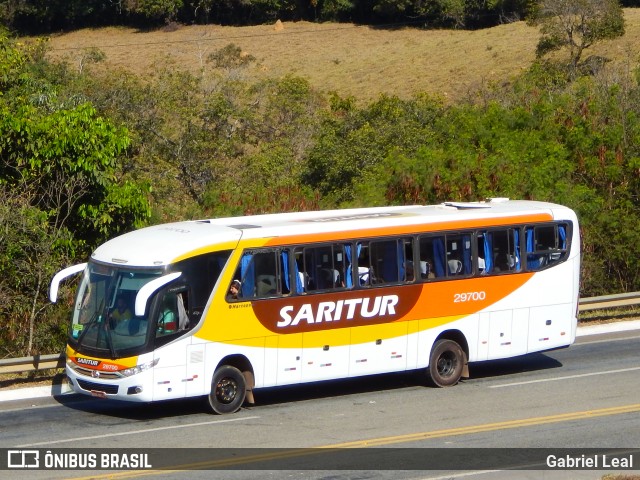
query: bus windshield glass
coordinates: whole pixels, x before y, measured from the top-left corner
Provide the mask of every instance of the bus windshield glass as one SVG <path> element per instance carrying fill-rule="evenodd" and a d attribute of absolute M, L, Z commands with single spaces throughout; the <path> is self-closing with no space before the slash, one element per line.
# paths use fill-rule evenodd
<path fill-rule="evenodd" d="M 93 263 L 89 263 L 82 279 L 76 300 L 69 336 L 69 345 L 77 350 L 98 356 L 116 358 L 125 354 L 129 355 L 140 352 L 146 345 L 149 321 L 146 316 L 135 316 L 134 304 L 137 293 L 146 284 L 162 275 L 162 271 L 158 269 L 151 270 L 125 269 Z"/>

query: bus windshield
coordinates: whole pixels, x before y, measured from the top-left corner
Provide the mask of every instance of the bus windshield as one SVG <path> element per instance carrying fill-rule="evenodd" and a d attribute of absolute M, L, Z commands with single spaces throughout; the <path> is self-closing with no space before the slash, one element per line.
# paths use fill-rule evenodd
<path fill-rule="evenodd" d="M 89 263 L 80 285 L 75 304 L 69 336 L 69 343 L 72 348 L 98 356 L 116 358 L 125 354 L 129 355 L 140 351 L 147 343 L 149 323 L 147 316 L 135 316 L 134 304 L 137 293 L 147 283 L 162 275 L 162 270 L 125 269 L 93 263 Z"/>

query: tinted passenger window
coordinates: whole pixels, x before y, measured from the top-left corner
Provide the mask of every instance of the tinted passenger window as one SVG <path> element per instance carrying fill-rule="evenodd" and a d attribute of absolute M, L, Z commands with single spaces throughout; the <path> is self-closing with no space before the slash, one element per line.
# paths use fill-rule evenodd
<path fill-rule="evenodd" d="M 440 236 L 421 237 L 420 242 L 420 267 L 421 277 L 427 279 L 466 276 L 470 275 L 473 271 L 471 257 L 472 253 L 471 244 L 471 234 L 447 234 Z"/>
<path fill-rule="evenodd" d="M 273 249 L 251 250 L 244 252 L 228 291 L 228 300 L 247 300 L 259 298 L 265 298 L 289 294 L 291 290 L 289 274 L 289 256 L 287 250 Z"/>
<path fill-rule="evenodd" d="M 482 231 L 478 233 L 478 271 L 482 274 L 487 274 L 511 272 L 516 272 L 521 270 L 520 240 L 520 230 L 516 228 L 506 228 L 506 229 Z"/>
<path fill-rule="evenodd" d="M 350 258 L 351 244 L 328 244 L 308 247 L 296 247 L 295 252 L 295 266 L 297 278 L 302 292 L 311 292 L 345 288 L 352 286 L 351 275 L 351 265 Z"/>
<path fill-rule="evenodd" d="M 548 225 L 533 226 L 525 228 L 527 259 L 527 270 L 538 270 L 558 262 L 564 259 L 568 252 L 567 235 L 569 226 L 566 224 L 552 224 Z"/>
<path fill-rule="evenodd" d="M 395 284 L 403 282 L 413 281 L 415 277 L 413 261 L 413 243 L 411 238 L 402 238 L 398 239 L 380 240 L 357 243 L 358 259 L 358 277 L 361 286 L 374 285 Z"/>

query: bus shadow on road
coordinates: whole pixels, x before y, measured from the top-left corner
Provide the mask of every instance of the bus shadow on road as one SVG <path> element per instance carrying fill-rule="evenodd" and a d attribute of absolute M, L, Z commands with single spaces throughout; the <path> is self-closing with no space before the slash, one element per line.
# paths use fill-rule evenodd
<path fill-rule="evenodd" d="M 281 404 L 334 397 L 344 397 L 366 393 L 390 391 L 408 388 L 426 388 L 426 374 L 423 370 L 383 374 L 343 379 L 313 382 L 289 386 L 273 387 L 256 390 L 256 407 L 265 406 L 273 406 Z M 55 396 L 56 401 L 67 407 L 88 413 L 133 420 L 148 420 L 178 416 L 198 415 L 207 412 L 205 398 L 195 398 L 171 400 L 147 404 L 105 399 L 96 399 L 75 394 Z M 513 375 L 520 379 L 519 374 L 559 368 L 563 366 L 561 362 L 542 353 L 535 353 L 518 357 L 470 364 L 470 380 L 480 380 L 499 379 Z"/>
<path fill-rule="evenodd" d="M 256 407 L 332 397 L 346 396 L 378 391 L 385 391 L 419 386 L 424 382 L 420 375 L 413 372 L 401 372 L 399 373 L 383 374 L 356 378 L 307 383 L 298 385 L 267 388 L 256 390 L 257 403 Z M 136 403 L 107 399 L 99 399 L 77 394 L 54 396 L 57 402 L 69 408 L 96 415 L 134 420 L 148 420 L 178 416 L 187 416 L 208 413 L 205 399 L 201 397 L 171 400 L 151 403 Z"/>
<path fill-rule="evenodd" d="M 563 366 L 561 362 L 543 353 L 533 353 L 525 355 L 506 359 L 492 360 L 476 363 L 470 363 L 470 379 L 483 379 L 496 378 L 530 372 L 542 371 L 559 368 Z"/>
<path fill-rule="evenodd" d="M 410 371 L 366 376 L 352 378 L 312 382 L 298 385 L 268 388 L 256 390 L 256 399 L 260 405 L 275 405 L 293 402 L 335 397 L 343 397 L 368 393 L 388 391 L 414 387 L 420 387 L 424 385 L 423 371 L 419 372 Z"/>
<path fill-rule="evenodd" d="M 206 411 L 204 399 L 200 398 L 177 399 L 150 403 L 138 403 L 107 399 L 98 399 L 78 394 L 54 396 L 55 401 L 68 408 L 94 415 L 119 418 L 129 420 L 138 420 L 142 421 L 198 414 L 202 414 Z"/>

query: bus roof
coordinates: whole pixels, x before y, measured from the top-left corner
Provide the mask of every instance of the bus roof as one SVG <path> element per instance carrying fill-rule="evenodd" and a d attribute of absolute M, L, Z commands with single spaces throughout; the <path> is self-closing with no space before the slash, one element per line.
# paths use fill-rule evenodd
<path fill-rule="evenodd" d="M 394 227 L 453 221 L 505 217 L 515 217 L 546 212 L 551 218 L 575 219 L 574 215 L 568 208 L 555 204 L 543 202 L 515 200 L 500 198 L 479 202 L 447 202 L 438 205 L 424 206 L 420 205 L 364 208 L 286 213 L 187 221 L 151 226 L 116 237 L 97 248 L 91 256 L 96 261 L 140 267 L 162 267 L 182 258 L 213 251 L 233 249 L 241 239 L 271 238 L 284 236 L 365 230 L 383 227 Z"/>

